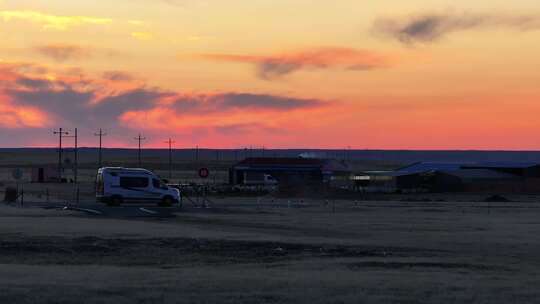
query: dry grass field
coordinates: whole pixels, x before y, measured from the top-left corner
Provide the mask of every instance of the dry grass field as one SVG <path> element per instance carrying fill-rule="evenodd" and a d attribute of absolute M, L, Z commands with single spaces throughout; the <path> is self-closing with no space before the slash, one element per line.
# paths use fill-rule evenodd
<path fill-rule="evenodd" d="M 484 196 L 448 195 L 431 195 L 427 200 L 388 196 L 385 201 L 330 200 L 312 199 L 213 197 L 213 209 L 198 209 L 187 205 L 181 210 L 170 210 L 177 216 L 165 218 L 132 218 L 93 216 L 73 211 L 40 208 L 29 203 L 24 208 L 0 204 L 0 303 L 535 303 L 540 297 L 540 201 L 538 196 L 509 197 L 515 202 L 503 203 L 484 203 Z M 25 185 L 32 194 L 28 199 L 45 200 L 39 193 L 46 187 L 58 195 L 53 201 L 69 200 L 72 185 Z M 92 168 L 85 168 L 82 188 L 86 200 L 92 196 Z M 11 184 L 9 168 L 22 166 L 12 160 L 2 168 L 4 186 Z M 175 175 L 188 174 L 191 170 L 178 170 Z"/>
<path fill-rule="evenodd" d="M 205 211 L 188 208 L 178 212 L 175 219 L 115 219 L 85 216 L 72 212 L 10 207 L 0 207 L 0 302 L 7 303 L 514 303 L 533 303 L 540 295 L 538 288 L 540 268 L 540 205 L 531 203 L 498 204 L 488 209 L 486 203 L 430 203 L 364 202 L 356 206 L 350 201 L 337 201 L 335 210 L 319 201 L 304 201 L 304 208 L 258 207 L 247 199 L 231 198 L 216 201 L 217 208 Z"/>

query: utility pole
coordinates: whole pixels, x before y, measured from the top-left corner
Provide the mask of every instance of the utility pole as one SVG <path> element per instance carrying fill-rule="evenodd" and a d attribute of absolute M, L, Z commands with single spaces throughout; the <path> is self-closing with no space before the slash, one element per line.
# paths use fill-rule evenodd
<path fill-rule="evenodd" d="M 66 136 L 64 137 L 69 137 L 74 139 L 74 147 L 73 151 L 74 155 L 74 162 L 72 170 L 73 170 L 73 179 L 74 187 L 75 201 L 78 205 L 79 201 L 79 195 L 78 174 L 78 128 L 74 128 L 74 135 L 70 136 Z"/>
<path fill-rule="evenodd" d="M 195 154 L 195 159 L 198 163 L 199 159 L 199 147 L 197 144 Z"/>
<path fill-rule="evenodd" d="M 172 145 L 176 142 L 169 138 L 169 140 L 164 143 L 167 143 L 169 146 L 169 179 L 172 179 Z"/>
<path fill-rule="evenodd" d="M 141 167 L 142 167 L 141 156 L 141 145 L 142 141 L 146 140 L 145 136 L 144 138 L 139 132 L 139 136 L 136 138 L 133 139 L 138 140 L 138 166 Z"/>
<path fill-rule="evenodd" d="M 63 128 L 59 128 L 59 130 L 53 132 L 54 135 L 58 135 L 59 137 L 58 159 L 58 174 L 59 182 L 61 182 L 62 178 L 62 140 L 65 136 L 69 135 L 69 132 L 64 131 Z"/>
<path fill-rule="evenodd" d="M 75 158 L 74 175 L 75 191 L 76 203 L 79 204 L 79 197 L 80 199 L 79 193 L 78 174 L 78 128 L 75 128 L 75 133 L 74 137 L 75 143 L 75 152 L 74 150 Z"/>
<path fill-rule="evenodd" d="M 98 162 L 98 164 L 101 169 L 102 165 L 102 138 L 108 134 L 106 132 L 105 134 L 101 128 L 100 128 L 98 133 L 95 133 L 94 136 L 98 136 L 99 138 Z"/>
<path fill-rule="evenodd" d="M 74 163 L 73 168 L 74 178 L 74 182 L 77 183 L 78 179 L 78 128 L 75 128 L 74 131 L 74 135 L 69 136 L 69 135 L 63 136 L 66 138 L 73 138 L 74 140 L 74 148 L 72 151 L 74 155 Z"/>
<path fill-rule="evenodd" d="M 77 186 L 78 182 L 78 128 L 75 128 L 74 139 L 75 148 L 74 153 L 74 157 L 75 161 L 74 162 L 74 181 Z"/>

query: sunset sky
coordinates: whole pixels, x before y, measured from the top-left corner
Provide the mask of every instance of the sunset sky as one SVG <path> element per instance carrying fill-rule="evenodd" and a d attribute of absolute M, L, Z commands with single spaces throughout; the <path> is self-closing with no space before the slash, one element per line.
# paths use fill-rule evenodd
<path fill-rule="evenodd" d="M 79 129 L 82 145 L 95 146 L 98 140 L 92 134 L 102 127 L 108 134 L 104 142 L 110 147 L 135 147 L 138 133 L 147 137 L 146 147 L 164 147 L 171 136 L 179 147 L 239 148 L 247 146 L 277 148 L 438 149 L 494 149 L 525 150 L 540 149 L 540 2 L 536 0 L 452 0 L 366 1 L 344 0 L 0 0 L 0 147 L 54 146 L 56 139 L 51 132 L 56 128 Z"/>

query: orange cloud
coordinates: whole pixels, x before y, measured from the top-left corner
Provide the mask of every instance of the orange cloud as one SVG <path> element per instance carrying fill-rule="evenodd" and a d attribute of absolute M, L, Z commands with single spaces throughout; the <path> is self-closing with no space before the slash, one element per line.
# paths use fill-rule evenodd
<path fill-rule="evenodd" d="M 149 87 L 139 80 L 131 81 L 131 75 L 116 71 L 107 71 L 95 78 L 86 76 L 81 69 L 57 69 L 25 63 L 0 64 L 0 93 L 5 97 L 0 110 L 1 126 L 11 129 L 18 129 L 19 135 L 28 137 L 18 142 L 29 140 L 28 135 L 33 128 L 57 126 L 70 127 L 78 127 L 82 134 L 93 132 L 96 127 L 116 131 L 115 140 L 124 140 L 131 137 L 131 132 L 144 132 L 150 137 L 155 137 L 165 132 L 173 134 L 194 134 L 206 140 L 214 138 L 226 138 L 232 134 L 240 134 L 241 138 L 263 134 L 288 134 L 303 127 L 314 128 L 328 112 L 329 105 L 337 105 L 324 100 L 266 94 L 240 93 L 235 92 L 188 94 Z"/>
<path fill-rule="evenodd" d="M 48 121 L 46 114 L 38 109 L 33 107 L 23 106 L 14 105 L 7 101 L 7 97 L 0 95 L 0 127 L 10 129 L 33 128 L 37 128 L 44 127 L 48 125 L 47 121 Z"/>
<path fill-rule="evenodd" d="M 162 147 L 162 142 L 156 141 L 152 142 L 152 138 L 163 136 L 175 136 L 189 145 L 197 144 L 215 147 L 239 147 L 253 145 L 280 147 L 297 147 L 309 144 L 303 138 L 325 126 L 332 118 L 336 112 L 341 110 L 341 106 L 335 104 L 310 107 L 284 111 L 275 109 L 246 109 L 230 108 L 226 110 L 196 112 L 182 111 L 182 108 L 175 108 L 174 104 L 167 106 L 157 106 L 149 110 L 129 111 L 120 116 L 120 125 L 126 128 L 143 132 L 150 140 L 147 144 L 156 147 Z"/>
<path fill-rule="evenodd" d="M 132 32 L 131 35 L 134 38 L 138 40 L 145 41 L 152 40 L 153 38 L 153 34 L 149 32 Z"/>
<path fill-rule="evenodd" d="M 320 69 L 337 67 L 352 70 L 369 70 L 387 67 L 390 65 L 390 59 L 374 51 L 334 47 L 324 47 L 293 52 L 289 52 L 266 56 L 252 55 L 218 54 L 202 54 L 195 56 L 203 59 L 228 62 L 250 63 L 256 65 L 258 70 L 258 76 L 263 79 L 270 80 L 289 74 L 302 69 Z"/>
<path fill-rule="evenodd" d="M 343 147 L 408 149 L 413 148 L 439 149 L 466 148 L 472 149 L 495 148 L 534 148 L 538 146 L 529 140 L 539 129 L 534 115 L 538 112 L 538 94 L 504 95 L 496 92 L 491 95 L 452 96 L 385 95 L 359 97 L 338 102 L 315 98 L 271 94 L 227 92 L 190 94 L 151 87 L 141 81 L 121 81 L 130 76 L 114 71 L 92 77 L 77 69 L 57 69 L 37 64 L 0 62 L 0 127 L 8 137 L 4 136 L 0 145 L 31 145 L 36 142 L 33 135 L 37 128 L 78 127 L 85 145 L 94 145 L 93 134 L 98 127 L 109 131 L 108 145 L 127 146 L 133 143 L 132 137 L 140 132 L 150 139 L 146 145 L 157 147 L 169 136 L 175 137 L 185 145 L 197 144 L 212 147 L 238 147 L 248 145 L 262 145 L 276 147 Z M 55 144 L 52 135 L 49 143 Z M 506 123 L 500 124 L 502 116 Z"/>
<path fill-rule="evenodd" d="M 226 138 L 232 134 L 237 135 L 237 139 L 253 136 L 259 141 L 267 135 L 278 136 L 284 136 L 303 128 L 315 128 L 319 126 L 323 118 L 332 112 L 329 105 L 336 109 L 336 104 L 312 99 L 306 99 L 268 95 L 228 93 L 220 94 L 194 95 L 182 95 L 172 102 L 158 105 L 150 109 L 124 112 L 119 118 L 120 124 L 128 129 L 143 130 L 148 133 L 162 133 L 166 132 L 176 134 L 183 133 L 204 132 L 209 138 Z"/>

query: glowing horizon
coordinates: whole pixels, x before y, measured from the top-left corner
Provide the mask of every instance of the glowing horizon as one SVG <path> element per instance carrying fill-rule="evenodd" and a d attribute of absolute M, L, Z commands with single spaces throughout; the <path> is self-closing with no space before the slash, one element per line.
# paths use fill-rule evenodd
<path fill-rule="evenodd" d="M 347 0 L 331 4 L 323 0 L 229 1 L 154 1 L 50 0 L 46 2 L 34 0 L 0 0 L 0 36 L 4 42 L 0 50 L 0 147 L 54 147 L 56 139 L 51 132 L 59 127 L 69 129 L 80 128 L 81 146 L 96 146 L 94 132 L 103 127 L 109 134 L 105 141 L 108 147 L 131 148 L 137 144 L 131 139 L 141 132 L 147 137 L 146 148 L 165 147 L 167 138 L 174 138 L 178 147 L 237 148 L 253 146 L 272 148 L 330 148 L 422 150 L 540 150 L 540 142 L 531 141 L 540 130 L 540 124 L 535 114 L 540 110 L 540 69 L 540 4 L 534 0 L 496 1 L 491 2 L 455 0 L 450 8 L 442 1 L 415 0 L 402 3 L 386 0 L 369 3 Z"/>

